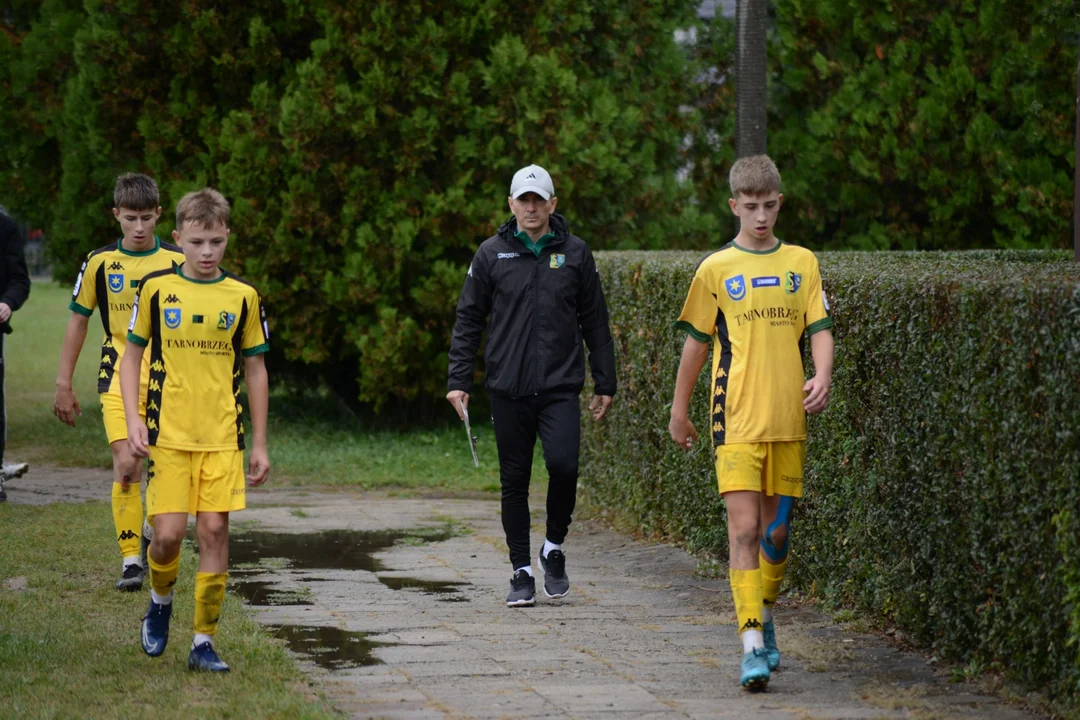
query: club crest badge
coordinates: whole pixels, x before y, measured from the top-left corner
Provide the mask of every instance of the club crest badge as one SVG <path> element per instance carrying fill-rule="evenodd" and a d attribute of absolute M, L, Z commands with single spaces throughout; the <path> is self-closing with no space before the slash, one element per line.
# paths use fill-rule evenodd
<path fill-rule="evenodd" d="M 565 254 L 552 254 L 550 257 L 550 268 L 555 269 L 561 268 L 565 262 Z"/>
<path fill-rule="evenodd" d="M 788 271 L 786 275 L 785 290 L 787 293 L 792 294 L 796 293 L 799 289 L 801 285 L 802 275 L 792 271 Z"/>
<path fill-rule="evenodd" d="M 171 329 L 175 329 L 179 327 L 181 323 L 182 312 L 180 308 L 166 308 L 164 312 L 164 321 L 167 328 Z"/>
<path fill-rule="evenodd" d="M 124 274 L 108 274 L 108 284 L 110 291 L 115 293 L 120 292 L 124 289 Z"/>
<path fill-rule="evenodd" d="M 237 315 L 224 311 L 220 311 L 217 328 L 220 330 L 229 330 L 235 321 Z"/>
<path fill-rule="evenodd" d="M 740 274 L 729 279 L 725 280 L 725 288 L 730 298 L 734 301 L 740 301 L 746 296 L 746 285 L 744 281 L 743 275 Z"/>

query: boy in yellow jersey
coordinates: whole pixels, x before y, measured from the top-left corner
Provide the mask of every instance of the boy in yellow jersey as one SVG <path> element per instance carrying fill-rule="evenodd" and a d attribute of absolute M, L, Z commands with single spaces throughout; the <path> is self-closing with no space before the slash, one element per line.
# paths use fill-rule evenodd
<path fill-rule="evenodd" d="M 158 189 L 154 180 L 144 175 L 129 173 L 116 178 L 113 213 L 124 233 L 120 240 L 89 253 L 81 268 L 69 307 L 72 312 L 65 334 L 60 360 L 54 400 L 54 414 L 63 422 L 74 427 L 81 410 L 72 385 L 73 372 L 87 334 L 89 319 L 95 308 L 99 310 L 104 331 L 98 375 L 98 389 L 107 438 L 112 450 L 114 481 L 112 488 L 112 512 L 123 565 L 121 578 L 116 584 L 117 590 L 134 591 L 141 589 L 146 572 L 146 550 L 149 543 L 150 527 L 144 523 L 143 504 L 140 491 L 141 461 L 132 455 L 127 443 L 127 427 L 116 369 L 125 352 L 127 327 L 137 286 L 144 276 L 154 271 L 173 267 L 184 259 L 177 247 L 159 241 L 153 231 L 161 212 Z M 149 362 L 142 366 L 141 382 L 144 388 L 148 382 Z M 138 413 L 145 412 L 140 404 Z"/>
<path fill-rule="evenodd" d="M 269 470 L 266 442 L 268 383 L 263 354 L 269 349 L 268 332 L 260 295 L 252 285 L 219 267 L 228 242 L 229 204 L 219 192 L 209 188 L 186 194 L 177 205 L 175 237 L 186 258 L 179 267 L 150 274 L 141 283 L 131 315 L 128 337 L 130 345 L 120 370 L 123 398 L 128 420 L 128 441 L 135 456 L 148 458 L 147 514 L 154 518 L 154 535 L 149 551 L 151 601 L 142 625 L 141 644 L 148 656 L 159 656 L 165 650 L 181 548 L 189 515 L 196 515 L 196 533 L 200 550 L 195 585 L 195 635 L 188 661 L 188 669 L 223 672 L 229 669 L 216 653 L 212 643 L 224 597 L 227 574 L 229 512 L 245 509 L 244 434 L 239 396 L 241 367 L 245 371 L 253 433 L 247 480 L 253 486 L 264 483 Z M 145 397 L 139 392 L 139 367 L 148 346 L 151 371 Z M 143 396 L 146 404 L 145 424 L 135 412 Z"/>
<path fill-rule="evenodd" d="M 819 413 L 827 406 L 833 365 L 832 321 L 822 287 L 818 262 L 812 251 L 780 242 L 772 232 L 782 201 L 779 170 L 766 155 L 738 159 L 730 171 L 731 207 L 742 223 L 735 240 L 704 259 L 698 267 L 677 325 L 687 332 L 676 382 L 669 431 L 674 442 L 688 450 L 699 437 L 688 417 L 689 399 L 713 342 L 711 426 L 719 488 L 727 509 L 731 584 L 744 650 L 740 681 L 745 688 L 763 690 L 780 661 L 771 609 L 778 595 L 786 566 L 793 499 L 802 497 L 807 413 Z M 804 382 L 803 341 L 808 335 L 816 375 Z"/>

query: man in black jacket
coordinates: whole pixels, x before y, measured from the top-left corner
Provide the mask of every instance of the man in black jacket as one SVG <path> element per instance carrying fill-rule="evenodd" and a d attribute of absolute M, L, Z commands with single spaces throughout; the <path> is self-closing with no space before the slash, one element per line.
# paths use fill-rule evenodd
<path fill-rule="evenodd" d="M 560 599 L 570 591 L 562 547 L 576 502 L 580 432 L 579 396 L 585 381 L 585 357 L 582 341 L 587 345 L 596 394 L 589 407 L 596 421 L 605 416 L 616 390 L 614 347 L 599 275 L 591 253 L 585 242 L 570 233 L 566 219 L 554 213 L 557 203 L 551 178 L 545 169 L 533 164 L 518 171 L 512 180 L 509 204 L 513 217 L 477 249 L 459 299 L 449 359 L 448 399 L 462 418 L 473 389 L 475 358 L 484 329 L 488 330 L 485 357 L 486 381 L 499 456 L 502 493 L 502 520 L 514 571 L 507 606 L 529 606 L 535 603 L 535 582 L 531 565 L 528 493 L 536 437 L 539 432 L 549 477 L 546 539 L 539 558 L 547 596 Z"/>
<path fill-rule="evenodd" d="M 4 449 L 6 442 L 6 407 L 4 393 L 4 347 L 6 335 L 12 332 L 10 321 L 12 314 L 21 307 L 29 295 L 30 287 L 29 275 L 23 252 L 23 240 L 14 221 L 0 211 L 0 502 L 7 500 L 3 484 L 9 470 L 3 465 Z M 12 466 L 20 475 L 25 469 L 25 465 Z"/>

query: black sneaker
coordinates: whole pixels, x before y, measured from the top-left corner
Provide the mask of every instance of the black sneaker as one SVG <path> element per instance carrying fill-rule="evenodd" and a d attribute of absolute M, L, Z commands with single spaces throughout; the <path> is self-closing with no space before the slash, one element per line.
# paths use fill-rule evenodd
<path fill-rule="evenodd" d="M 116 584 L 116 589 L 122 591 L 134 592 L 142 589 L 145 573 L 142 567 L 138 563 L 133 563 L 125 566 L 122 577 Z"/>
<path fill-rule="evenodd" d="M 534 605 L 535 601 L 535 579 L 528 573 L 524 570 L 518 570 L 513 576 L 510 582 L 511 588 L 506 600 L 508 607 L 521 607 Z"/>
<path fill-rule="evenodd" d="M 565 570 L 565 554 L 560 550 L 552 550 L 545 559 L 542 555 L 538 558 L 540 566 L 544 573 L 544 592 L 550 598 L 562 598 L 568 594 L 570 585 Z"/>

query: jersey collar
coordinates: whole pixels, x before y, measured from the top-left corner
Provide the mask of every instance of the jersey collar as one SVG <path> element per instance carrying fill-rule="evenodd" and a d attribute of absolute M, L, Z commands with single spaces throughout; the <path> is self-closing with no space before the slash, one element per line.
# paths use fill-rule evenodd
<path fill-rule="evenodd" d="M 151 255 L 158 251 L 160 249 L 161 241 L 155 234 L 154 239 L 154 247 L 144 251 L 130 251 L 123 248 L 122 243 L 123 237 L 117 241 L 117 250 L 125 255 L 135 257 L 143 257 Z"/>

